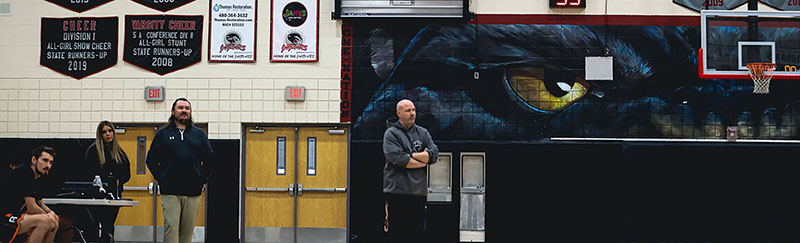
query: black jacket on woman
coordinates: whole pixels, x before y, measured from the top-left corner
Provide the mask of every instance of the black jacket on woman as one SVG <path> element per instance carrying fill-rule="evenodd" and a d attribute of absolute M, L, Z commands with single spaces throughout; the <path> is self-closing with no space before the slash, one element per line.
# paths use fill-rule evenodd
<path fill-rule="evenodd" d="M 89 182 L 93 180 L 95 175 L 100 175 L 103 182 L 111 184 L 112 176 L 119 180 L 118 186 L 119 194 L 117 195 L 121 195 L 123 190 L 123 185 L 130 180 L 131 176 L 130 171 L 130 164 L 126 153 L 121 150 L 120 163 L 116 162 L 111 154 L 110 148 L 104 149 L 106 163 L 102 166 L 100 165 L 96 148 L 94 143 L 87 148 L 85 155 L 85 163 L 87 167 L 88 178 Z"/>

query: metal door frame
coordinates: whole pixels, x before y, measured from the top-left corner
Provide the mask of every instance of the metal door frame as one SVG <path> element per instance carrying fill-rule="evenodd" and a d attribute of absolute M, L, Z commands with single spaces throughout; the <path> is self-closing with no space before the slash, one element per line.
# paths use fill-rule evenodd
<path fill-rule="evenodd" d="M 148 191 L 152 195 L 153 205 L 153 210 L 152 215 L 153 219 L 151 227 L 153 228 L 152 236 L 153 234 L 152 242 L 157 243 L 157 228 L 158 230 L 157 221 L 157 196 L 159 192 L 157 183 L 153 178 L 149 186 L 145 187 L 124 187 L 125 191 Z M 115 125 L 115 136 L 118 136 L 119 132 L 118 133 L 119 129 L 135 129 L 144 128 L 142 129 L 153 128 L 154 130 L 154 136 L 158 128 L 163 125 L 156 123 L 120 123 Z M 146 143 L 148 142 L 152 143 L 153 137 L 151 137 Z M 137 155 L 137 164 L 139 155 L 137 149 L 136 157 Z M 144 155 L 146 159 L 146 153 L 150 151 L 146 151 Z"/>
<path fill-rule="evenodd" d="M 301 184 L 299 184 L 298 152 L 299 146 L 299 128 L 318 128 L 329 127 L 334 129 L 343 128 L 347 128 L 346 138 L 347 148 L 346 174 L 347 178 L 347 188 L 343 189 L 346 194 L 346 232 L 347 240 L 349 243 L 350 225 L 350 186 L 350 158 L 351 136 L 351 124 L 347 123 L 241 123 L 241 130 L 240 176 L 239 205 L 239 243 L 246 243 L 245 210 L 246 212 L 245 197 L 246 190 L 263 191 L 288 191 L 294 199 L 293 236 L 292 242 L 297 242 L 297 238 L 298 227 L 297 223 L 298 207 L 298 197 L 304 191 L 341 192 L 342 188 L 331 188 L 334 190 L 329 190 L 329 188 L 309 188 L 303 189 Z M 266 128 L 271 127 L 294 127 L 294 184 L 285 189 L 283 188 L 248 188 L 246 184 L 245 167 L 246 169 L 246 139 L 249 132 L 248 127 L 262 127 Z"/>

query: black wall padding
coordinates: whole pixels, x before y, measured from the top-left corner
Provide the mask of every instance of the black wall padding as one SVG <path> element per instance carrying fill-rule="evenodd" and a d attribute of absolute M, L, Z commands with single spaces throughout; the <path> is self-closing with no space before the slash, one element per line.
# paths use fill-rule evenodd
<path fill-rule="evenodd" d="M 796 196 L 800 179 L 797 175 L 800 163 L 795 159 L 799 144 L 724 143 L 570 143 L 498 144 L 452 143 L 439 142 L 440 150 L 444 152 L 486 152 L 486 238 L 488 242 L 513 242 L 505 239 L 525 239 L 534 242 L 585 242 L 669 242 L 688 241 L 731 242 L 800 241 L 800 206 L 800 197 Z M 383 199 L 381 190 L 383 161 L 379 142 L 354 143 L 351 148 L 351 238 L 356 242 L 382 242 Z M 454 193 L 452 203 L 428 204 L 429 225 L 427 237 L 431 242 L 457 242 L 459 223 L 459 159 L 455 155 L 453 167 Z"/>

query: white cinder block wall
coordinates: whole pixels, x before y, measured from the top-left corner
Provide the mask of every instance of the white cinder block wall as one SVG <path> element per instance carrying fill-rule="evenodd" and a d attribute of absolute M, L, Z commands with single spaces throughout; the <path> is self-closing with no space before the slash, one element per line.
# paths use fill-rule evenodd
<path fill-rule="evenodd" d="M 171 101 L 178 97 L 186 97 L 192 101 L 196 121 L 209 123 L 209 137 L 219 139 L 240 138 L 241 123 L 334 123 L 339 122 L 341 21 L 330 20 L 330 13 L 333 8 L 333 0 L 319 0 L 319 63 L 269 63 L 270 0 L 258 0 L 257 39 L 257 62 L 247 64 L 207 63 L 208 23 L 203 26 L 203 56 L 200 63 L 161 77 L 122 61 L 124 38 L 124 15 L 129 14 L 162 14 L 157 11 L 127 0 L 117 0 L 82 13 L 77 13 L 43 0 L 0 0 L 12 4 L 12 15 L 0 17 L 0 64 L 0 137 L 21 138 L 91 138 L 96 124 L 101 120 L 129 123 L 165 122 L 168 117 Z M 118 65 L 79 81 L 39 65 L 40 23 L 41 17 L 77 17 L 119 17 Z M 599 15 L 607 11 L 604 0 L 589 1 L 585 10 L 550 10 L 546 0 L 471 0 L 471 11 L 480 14 L 582 14 Z M 677 5 L 668 0 L 659 1 L 643 0 L 608 0 L 607 13 L 615 15 L 697 15 L 697 13 Z M 176 15 L 203 15 L 208 22 L 209 0 L 197 0 L 166 13 Z M 307 88 L 307 101 L 300 103 L 291 103 L 283 100 L 283 88 L 288 85 L 301 85 Z M 143 101 L 144 89 L 148 85 L 165 85 L 167 101 L 154 103 Z M 761 3 L 759 9 L 763 11 L 775 11 Z M 745 5 L 736 10 L 745 10 Z"/>
<path fill-rule="evenodd" d="M 120 123 L 150 123 L 165 122 L 169 116 L 169 110 L 175 98 L 185 97 L 192 101 L 195 121 L 209 123 L 209 137 L 216 139 L 241 138 L 241 123 L 339 123 L 341 21 L 330 20 L 333 1 L 320 0 L 319 47 L 319 63 L 269 63 L 270 0 L 259 0 L 257 8 L 257 63 L 208 63 L 208 26 L 209 0 L 198 0 L 165 13 L 172 15 L 204 15 L 202 58 L 200 63 L 166 75 L 160 76 L 122 61 L 124 38 L 124 15 L 163 13 L 127 0 L 117 0 L 79 14 L 43 0 L 0 0 L 12 4 L 12 16 L 0 16 L 0 49 L 0 105 L 0 137 L 13 138 L 93 138 L 97 122 L 104 120 Z M 119 17 L 118 64 L 108 69 L 80 80 L 76 80 L 39 65 L 41 17 L 79 17 Z M 284 87 L 298 85 L 307 87 L 307 99 L 303 102 L 284 102 Z M 144 102 L 144 88 L 149 85 L 164 85 L 167 99 L 163 102 Z"/>

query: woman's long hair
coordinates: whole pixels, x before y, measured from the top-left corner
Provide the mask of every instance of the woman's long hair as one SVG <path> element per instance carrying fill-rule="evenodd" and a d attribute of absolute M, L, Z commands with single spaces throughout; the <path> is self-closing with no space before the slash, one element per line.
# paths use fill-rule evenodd
<path fill-rule="evenodd" d="M 103 137 L 103 128 L 106 126 L 110 126 L 114 135 L 110 148 L 111 149 L 110 153 L 115 163 L 121 163 L 121 156 L 123 152 L 119 144 L 116 136 L 115 127 L 111 122 L 104 120 L 98 124 L 96 132 L 96 139 L 94 145 L 97 151 L 98 160 L 101 166 L 104 166 L 106 162 L 105 159 L 105 149 Z"/>

